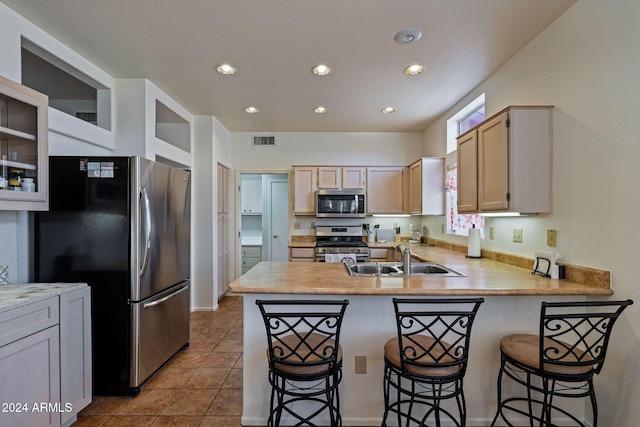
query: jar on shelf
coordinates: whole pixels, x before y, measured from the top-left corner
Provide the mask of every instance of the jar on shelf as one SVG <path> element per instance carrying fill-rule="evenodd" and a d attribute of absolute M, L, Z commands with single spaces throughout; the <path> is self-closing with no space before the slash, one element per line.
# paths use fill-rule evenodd
<path fill-rule="evenodd" d="M 8 182 L 9 188 L 10 189 L 21 191 L 21 186 L 22 180 L 25 175 L 24 169 L 12 168 L 9 171 L 9 178 Z"/>

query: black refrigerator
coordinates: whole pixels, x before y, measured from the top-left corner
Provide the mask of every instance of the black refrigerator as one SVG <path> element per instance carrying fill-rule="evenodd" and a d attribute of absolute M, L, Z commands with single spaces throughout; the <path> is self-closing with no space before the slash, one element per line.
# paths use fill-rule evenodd
<path fill-rule="evenodd" d="M 51 156 L 49 167 L 49 211 L 34 213 L 34 274 L 36 282 L 85 282 L 90 285 L 92 298 L 92 348 L 93 393 L 97 395 L 118 395 L 137 394 L 142 384 L 181 348 L 188 345 L 190 294 L 190 172 L 139 157 L 85 157 Z"/>

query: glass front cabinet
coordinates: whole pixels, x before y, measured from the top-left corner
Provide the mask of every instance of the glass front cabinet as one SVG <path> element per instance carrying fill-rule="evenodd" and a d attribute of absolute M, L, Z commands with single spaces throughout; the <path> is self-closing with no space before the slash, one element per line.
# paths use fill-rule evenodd
<path fill-rule="evenodd" d="M 32 89 L 0 76 L 0 210 L 20 210 L 39 211 L 48 209 L 48 97 Z"/>

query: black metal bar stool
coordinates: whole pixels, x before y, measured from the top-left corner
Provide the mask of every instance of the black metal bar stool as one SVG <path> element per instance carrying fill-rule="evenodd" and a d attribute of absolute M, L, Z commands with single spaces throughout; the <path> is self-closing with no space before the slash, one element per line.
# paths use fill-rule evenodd
<path fill-rule="evenodd" d="M 501 365 L 498 377 L 498 407 L 491 426 L 495 425 L 500 417 L 510 427 L 514 421 L 521 425 L 523 417 L 527 419 L 529 425 L 553 426 L 559 421 L 555 417 L 563 417 L 574 425 L 585 427 L 584 422 L 564 408 L 555 398 L 590 398 L 593 414 L 592 427 L 597 427 L 598 415 L 597 403 L 592 376 L 599 373 L 604 363 L 610 336 L 615 321 L 626 307 L 634 303 L 630 300 L 622 301 L 610 301 L 542 303 L 539 328 L 539 334 L 516 334 L 503 337 L 500 344 L 501 356 Z M 526 388 L 521 396 L 504 398 L 502 388 L 503 375 Z"/>
<path fill-rule="evenodd" d="M 311 421 L 327 409 L 331 427 L 342 426 L 342 421 L 340 412 L 338 386 L 342 376 L 342 349 L 339 343 L 341 325 L 348 300 L 334 301 L 320 300 L 256 300 L 266 326 L 268 346 L 269 380 L 271 387 L 270 412 L 267 425 L 271 427 L 280 425 L 284 414 L 293 418 L 296 426 L 317 426 Z M 304 405 L 298 404 L 304 400 Z"/>
<path fill-rule="evenodd" d="M 397 426 L 408 426 L 412 425 L 425 426 L 428 418 L 433 416 L 436 426 L 441 426 L 441 419 L 445 419 L 445 425 L 465 426 L 466 420 L 466 407 L 463 390 L 463 380 L 468 360 L 471 329 L 480 304 L 484 302 L 484 298 L 460 299 L 399 299 L 393 298 L 396 317 L 397 337 L 391 339 L 385 344 L 384 393 L 385 408 L 382 425 L 386 427 L 389 415 L 395 413 Z M 455 399 L 457 410 L 456 417 L 451 409 L 441 406 L 441 400 Z"/>

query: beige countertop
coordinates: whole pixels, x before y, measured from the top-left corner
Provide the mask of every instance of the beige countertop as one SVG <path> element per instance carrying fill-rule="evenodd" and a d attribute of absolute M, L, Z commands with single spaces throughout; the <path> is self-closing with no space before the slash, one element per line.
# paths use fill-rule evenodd
<path fill-rule="evenodd" d="M 307 248 L 311 247 L 315 248 L 315 241 L 290 241 L 288 245 L 290 247 L 294 247 Z"/>
<path fill-rule="evenodd" d="M 421 260 L 438 262 L 465 275 L 465 277 L 404 276 L 400 277 L 357 277 L 349 275 L 344 265 L 339 263 L 262 262 L 230 284 L 230 291 L 237 293 L 274 294 L 322 294 L 345 295 L 522 295 L 612 295 L 612 289 L 589 285 L 568 280 L 555 280 L 531 274 L 531 270 L 483 258 L 477 259 L 469 259 L 462 253 L 438 247 L 412 245 L 412 253 Z"/>
<path fill-rule="evenodd" d="M 12 284 L 0 286 L 0 311 L 17 307 L 21 305 L 33 302 L 73 290 L 77 288 L 82 288 L 88 286 L 86 283 L 30 283 L 26 284 Z"/>

